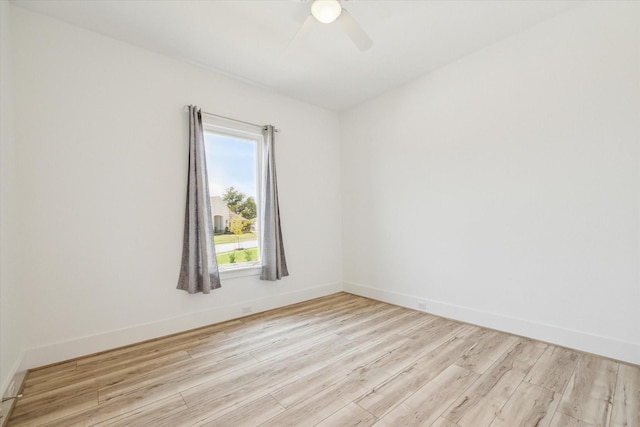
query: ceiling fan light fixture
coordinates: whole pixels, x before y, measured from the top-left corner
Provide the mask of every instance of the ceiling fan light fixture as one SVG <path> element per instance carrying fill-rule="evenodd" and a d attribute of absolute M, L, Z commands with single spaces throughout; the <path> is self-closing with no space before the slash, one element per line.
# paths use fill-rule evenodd
<path fill-rule="evenodd" d="M 315 19 L 322 23 L 328 24 L 333 22 L 341 15 L 342 9 L 340 2 L 337 0 L 315 0 L 311 7 L 311 12 Z"/>

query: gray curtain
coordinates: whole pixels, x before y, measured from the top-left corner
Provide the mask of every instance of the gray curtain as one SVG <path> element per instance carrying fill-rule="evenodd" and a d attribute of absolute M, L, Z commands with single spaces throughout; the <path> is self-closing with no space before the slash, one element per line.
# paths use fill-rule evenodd
<path fill-rule="evenodd" d="M 213 239 L 214 234 L 211 213 L 204 144 L 204 140 L 201 110 L 194 106 L 189 106 L 189 157 L 187 195 L 183 244 L 182 263 L 177 288 L 186 291 L 191 294 L 200 292 L 207 293 L 221 286 Z"/>
<path fill-rule="evenodd" d="M 264 140 L 263 175 L 261 196 L 263 201 L 261 242 L 262 258 L 262 267 L 260 279 L 273 281 L 289 275 L 287 267 L 281 230 L 275 162 L 274 137 L 275 132 L 273 126 L 269 125 L 263 129 Z"/>

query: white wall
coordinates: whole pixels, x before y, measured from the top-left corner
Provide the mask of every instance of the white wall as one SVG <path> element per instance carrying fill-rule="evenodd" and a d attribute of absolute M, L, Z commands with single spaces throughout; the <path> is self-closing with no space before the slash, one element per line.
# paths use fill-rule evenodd
<path fill-rule="evenodd" d="M 633 362 L 640 363 L 640 181 L 639 177 L 640 111 L 640 12 L 638 3 L 591 2 L 486 48 L 342 115 L 343 263 L 346 290 L 413 307 L 423 300 L 428 311 Z"/>
<path fill-rule="evenodd" d="M 341 226 L 339 144 L 339 121 L 336 114 L 109 39 L 14 6 L 12 20 L 13 24 L 16 137 L 21 160 L 18 172 L 24 201 L 22 218 L 26 225 L 21 237 L 28 265 L 20 274 L 28 295 L 24 367 L 31 367 L 239 316 L 243 305 L 251 305 L 256 312 L 341 290 Z M 281 129 L 277 141 L 279 185 L 284 238 L 291 276 L 279 282 L 261 282 L 254 276 L 223 281 L 223 288 L 208 295 L 191 295 L 175 289 L 180 266 L 187 171 L 187 125 L 184 104 L 196 104 L 206 111 L 259 123 L 272 123 Z"/>
<path fill-rule="evenodd" d="M 349 291 L 413 307 L 424 301 L 428 311 L 630 361 L 640 364 L 640 176 L 640 105 L 637 4 L 590 3 L 487 48 L 342 115 L 342 134 L 337 115 L 2 3 L 2 173 L 1 382 L 3 390 L 19 361 L 27 368 L 239 316 L 245 304 L 258 311 L 340 290 L 342 273 Z M 278 126 L 278 167 L 284 234 L 291 276 L 278 283 L 263 283 L 253 276 L 230 280 L 210 295 L 189 295 L 175 289 L 181 253 L 187 155 L 185 103 L 225 115 Z M 6 94 L 13 89 L 15 104 Z"/>
<path fill-rule="evenodd" d="M 24 348 L 23 335 L 23 301 L 20 277 L 17 273 L 19 260 L 17 207 L 19 202 L 19 193 L 16 179 L 17 159 L 14 136 L 12 94 L 12 49 L 10 33 L 11 23 L 11 5 L 3 0 L 0 4 L 0 160 L 0 356 L 0 396 L 6 391 L 13 376 L 18 369 Z"/>

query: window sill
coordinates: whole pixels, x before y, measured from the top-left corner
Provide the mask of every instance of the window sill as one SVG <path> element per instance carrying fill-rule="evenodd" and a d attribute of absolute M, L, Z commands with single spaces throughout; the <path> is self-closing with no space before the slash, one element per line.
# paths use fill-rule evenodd
<path fill-rule="evenodd" d="M 220 270 L 220 279 L 232 279 L 241 277 L 259 275 L 261 271 L 261 265 L 256 264 L 254 265 L 240 266 L 233 268 L 227 268 L 223 270 Z"/>

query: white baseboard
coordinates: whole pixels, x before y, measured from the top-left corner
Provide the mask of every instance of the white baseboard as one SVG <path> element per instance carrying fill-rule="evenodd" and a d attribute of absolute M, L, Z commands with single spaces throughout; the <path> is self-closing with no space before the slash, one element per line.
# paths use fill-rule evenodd
<path fill-rule="evenodd" d="M 229 306 L 217 307 L 213 310 L 199 312 L 146 324 L 142 324 L 122 329 L 60 342 L 26 350 L 19 369 L 25 370 L 60 362 L 82 356 L 120 347 L 131 344 L 197 328 L 237 318 L 243 317 L 241 307 L 250 305 L 252 309 L 252 314 L 289 305 L 342 291 L 342 285 L 338 283 L 333 283 L 284 294 L 279 294 L 272 297 L 250 300 Z"/>
<path fill-rule="evenodd" d="M 5 378 L 0 386 L 1 395 L 4 401 L 0 405 L 0 426 L 3 427 L 8 424 L 8 418 L 14 408 L 16 401 L 15 396 L 20 392 L 26 373 L 25 371 L 20 371 L 20 367 L 23 359 L 23 354 L 21 353 L 8 373 L 7 377 Z"/>
<path fill-rule="evenodd" d="M 21 358 L 17 362 L 8 378 L 12 378 L 17 372 L 119 347 L 200 327 L 241 317 L 241 307 L 251 305 L 254 313 L 273 309 L 342 291 L 409 308 L 416 309 L 416 301 L 420 300 L 426 303 L 426 312 L 436 315 L 527 337 L 631 363 L 640 365 L 640 344 L 622 341 L 518 318 L 511 317 L 424 298 L 370 287 L 353 283 L 345 282 L 328 284 L 270 297 L 246 301 L 232 305 L 151 323 L 139 325 L 43 346 L 26 350 Z M 9 384 L 10 379 L 0 388 L 4 394 Z"/>
<path fill-rule="evenodd" d="M 18 376 L 17 374 L 21 371 L 21 366 L 23 363 L 24 357 L 24 353 L 21 353 L 15 362 L 13 366 L 7 375 L 0 387 L 0 396 L 4 397 L 8 397 L 10 395 L 14 395 L 18 390 L 18 384 L 14 384 L 14 390 L 8 390 L 11 382 L 15 380 Z"/>
<path fill-rule="evenodd" d="M 424 298 L 380 289 L 353 283 L 345 282 L 343 288 L 345 292 L 417 310 L 417 300 L 426 303 L 426 312 L 436 315 L 514 334 L 582 351 L 607 357 L 634 364 L 640 365 L 640 344 L 623 341 L 551 325 L 479 310 Z"/>

